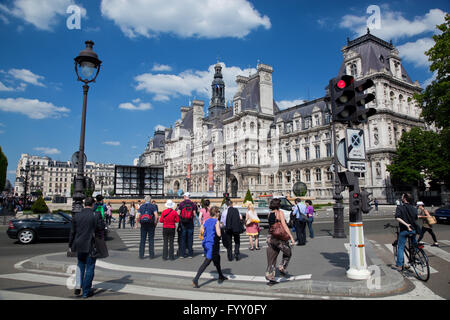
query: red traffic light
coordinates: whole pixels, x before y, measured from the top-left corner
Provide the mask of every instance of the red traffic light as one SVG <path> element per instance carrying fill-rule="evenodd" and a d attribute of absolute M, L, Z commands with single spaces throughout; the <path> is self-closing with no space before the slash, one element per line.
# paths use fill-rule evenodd
<path fill-rule="evenodd" d="M 356 198 L 360 197 L 359 196 L 359 194 L 357 193 L 353 193 L 353 197 Z"/>
<path fill-rule="evenodd" d="M 336 86 L 339 89 L 343 89 L 347 87 L 353 83 L 354 82 L 354 78 L 353 76 L 345 75 L 341 77 L 340 80 L 337 81 Z"/>

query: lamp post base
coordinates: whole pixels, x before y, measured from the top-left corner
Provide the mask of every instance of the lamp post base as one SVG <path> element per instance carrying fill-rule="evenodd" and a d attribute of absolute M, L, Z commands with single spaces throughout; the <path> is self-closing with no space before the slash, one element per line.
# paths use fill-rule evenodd
<path fill-rule="evenodd" d="M 334 217 L 334 229 L 333 238 L 346 238 L 346 235 L 344 229 L 344 209 L 343 205 L 341 201 L 337 201 L 333 207 Z"/>
<path fill-rule="evenodd" d="M 356 280 L 366 280 L 370 278 L 371 274 L 369 270 L 367 269 L 363 269 L 359 270 L 354 268 L 349 268 L 351 269 L 347 270 L 346 274 L 349 279 Z"/>

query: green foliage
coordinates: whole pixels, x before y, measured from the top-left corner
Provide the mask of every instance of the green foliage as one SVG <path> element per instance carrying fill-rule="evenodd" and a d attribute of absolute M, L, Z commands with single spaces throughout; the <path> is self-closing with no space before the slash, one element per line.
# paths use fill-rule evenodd
<path fill-rule="evenodd" d="M 92 197 L 92 195 L 94 191 L 93 189 L 85 189 L 84 192 L 85 196 L 88 197 Z"/>
<path fill-rule="evenodd" d="M 440 129 L 437 135 L 438 140 L 437 145 L 434 149 L 435 153 L 424 163 L 427 173 L 430 178 L 436 181 L 440 181 L 450 186 L 450 172 L 449 168 L 450 158 L 450 59 L 450 35 L 449 31 L 450 21 L 450 15 L 446 14 L 445 21 L 446 22 L 436 27 L 441 31 L 436 33 L 433 37 L 435 44 L 430 50 L 425 53 L 431 62 L 430 71 L 435 74 L 435 80 L 421 93 L 414 96 L 422 110 L 421 116 L 423 116 L 426 122 L 435 126 Z"/>
<path fill-rule="evenodd" d="M 439 180 L 450 171 L 450 164 L 442 155 L 442 146 L 439 134 L 416 127 L 409 132 L 403 133 L 395 155 L 391 164 L 387 166 L 387 170 L 390 172 L 392 181 L 416 186 L 423 182 L 424 179 L 435 180 Z"/>
<path fill-rule="evenodd" d="M 3 152 L 1 146 L 0 147 L 0 192 L 4 190 L 6 182 L 7 170 L 8 165 L 8 161 L 6 156 Z"/>
<path fill-rule="evenodd" d="M 37 214 L 44 213 L 48 213 L 49 211 L 49 209 L 44 200 L 42 196 L 40 196 L 33 204 L 31 210 L 32 208 L 33 213 Z"/>
<path fill-rule="evenodd" d="M 248 189 L 243 202 L 244 204 L 248 201 L 252 202 L 253 204 L 254 202 L 254 201 L 251 194 L 250 190 Z"/>

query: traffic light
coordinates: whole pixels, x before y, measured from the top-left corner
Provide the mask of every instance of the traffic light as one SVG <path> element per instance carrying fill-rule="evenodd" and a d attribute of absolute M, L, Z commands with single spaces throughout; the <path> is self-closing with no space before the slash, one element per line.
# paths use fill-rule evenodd
<path fill-rule="evenodd" d="M 348 75 L 344 75 L 337 78 L 331 79 L 329 87 L 330 97 L 332 105 L 332 113 L 333 121 L 344 123 L 350 122 L 353 116 L 356 111 L 355 99 L 355 93 L 353 85 L 354 81 L 353 77 Z"/>
<path fill-rule="evenodd" d="M 369 103 L 375 99 L 375 97 L 372 93 L 366 94 L 363 92 L 374 85 L 374 83 L 371 79 L 367 79 L 355 82 L 354 81 L 355 102 L 356 108 L 357 108 L 353 118 L 352 117 L 352 122 L 355 124 L 367 123 L 369 117 L 377 113 L 375 108 L 366 108 L 365 105 Z"/>
<path fill-rule="evenodd" d="M 371 201 L 372 200 L 368 197 L 373 194 L 368 192 L 364 190 L 360 192 L 361 200 L 361 211 L 366 214 L 370 212 L 371 209 L 372 211 Z"/>
<path fill-rule="evenodd" d="M 361 213 L 361 197 L 360 193 L 356 192 L 350 192 L 349 205 L 349 218 L 350 222 L 358 222 L 362 220 Z"/>

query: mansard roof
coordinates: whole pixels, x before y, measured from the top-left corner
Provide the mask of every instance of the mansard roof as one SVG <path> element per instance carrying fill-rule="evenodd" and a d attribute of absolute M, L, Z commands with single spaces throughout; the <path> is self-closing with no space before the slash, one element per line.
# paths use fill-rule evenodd
<path fill-rule="evenodd" d="M 392 44 L 392 42 L 389 43 L 371 34 L 368 29 L 368 33 L 354 40 L 347 39 L 347 45 L 341 50 L 345 53 L 352 51 L 361 58 L 362 76 L 367 75 L 372 70 L 376 72 L 379 72 L 385 69 L 393 75 L 390 65 L 390 59 L 396 49 Z M 402 76 L 403 80 L 411 84 L 413 83 L 402 64 Z M 346 61 L 344 60 L 339 70 L 338 77 L 346 74 Z"/>
<path fill-rule="evenodd" d="M 241 93 L 238 93 L 238 96 L 241 97 L 242 101 L 241 107 L 241 111 L 250 110 L 256 111 L 258 112 L 262 112 L 260 105 L 260 90 L 259 86 L 260 82 L 260 78 L 257 74 L 256 76 L 251 77 L 245 85 Z M 280 110 L 275 101 L 273 101 L 273 106 L 274 114 Z"/>
<path fill-rule="evenodd" d="M 280 111 L 275 114 L 274 124 L 281 120 L 281 121 L 286 122 L 291 122 L 297 114 L 303 118 L 311 116 L 314 108 L 318 108 L 322 112 L 327 112 L 328 110 L 326 103 L 324 102 L 324 98 L 320 98 L 315 100 L 309 101 L 302 104 L 285 109 Z"/>

